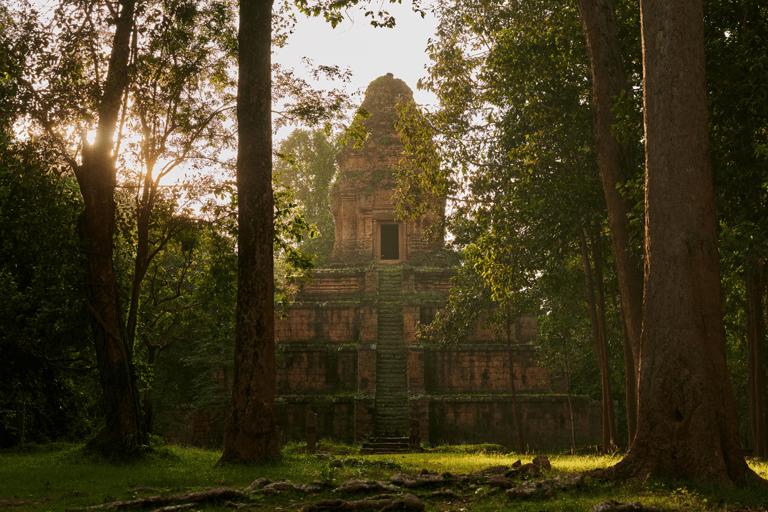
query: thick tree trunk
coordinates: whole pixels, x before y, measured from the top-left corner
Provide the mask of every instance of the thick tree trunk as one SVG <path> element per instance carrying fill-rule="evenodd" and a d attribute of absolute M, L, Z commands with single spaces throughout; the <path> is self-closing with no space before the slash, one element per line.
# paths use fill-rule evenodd
<path fill-rule="evenodd" d="M 611 0 L 578 0 L 579 9 L 586 40 L 593 82 L 593 94 L 592 101 L 598 158 L 607 207 L 621 302 L 621 310 L 631 351 L 625 351 L 625 366 L 633 369 L 636 376 L 638 371 L 642 322 L 643 278 L 642 271 L 637 261 L 630 255 L 630 236 L 628 215 L 633 205 L 617 191 L 617 185 L 624 184 L 632 177 L 634 166 L 629 147 L 625 144 L 620 144 L 610 133 L 615 120 L 612 111 L 613 99 L 623 91 L 629 93 L 623 69 L 613 3 Z M 634 427 L 629 410 L 636 402 L 635 398 L 627 401 L 628 423 Z M 627 390 L 634 389 L 636 385 L 627 383 Z"/>
<path fill-rule="evenodd" d="M 760 457 L 768 456 L 766 445 L 765 399 L 766 399 L 765 384 L 764 348 L 765 338 L 765 321 L 763 317 L 763 300 L 766 284 L 762 265 L 758 265 L 758 270 L 748 276 L 746 282 L 746 290 L 748 302 L 747 320 L 748 324 L 748 359 L 749 373 L 748 392 L 750 419 L 750 439 L 753 450 L 753 455 Z"/>
<path fill-rule="evenodd" d="M 645 284 L 637 435 L 631 449 L 620 463 L 604 472 L 607 476 L 644 479 L 650 476 L 727 483 L 746 484 L 748 474 L 759 480 L 746 464 L 740 448 L 736 406 L 726 364 L 724 329 L 708 138 L 704 59 L 703 9 L 701 0 L 641 0 L 642 21 L 646 152 L 646 203 Z"/>
<path fill-rule="evenodd" d="M 98 111 L 97 133 L 93 146 L 84 146 L 82 164 L 75 169 L 85 207 L 79 221 L 79 230 L 88 258 L 84 289 L 87 304 L 92 314 L 92 325 L 106 412 L 106 425 L 90 445 L 96 448 L 111 451 L 130 453 L 140 449 L 147 444 L 147 437 L 142 418 L 132 359 L 132 349 L 127 337 L 113 265 L 113 234 L 115 226 L 114 192 L 116 184 L 115 156 L 113 152 L 113 141 L 123 92 L 127 84 L 128 74 L 129 40 L 132 31 L 135 4 L 133 0 L 124 0 L 116 27 L 109 67 Z"/>
<path fill-rule="evenodd" d="M 274 458 L 279 457 L 275 423 L 275 388 L 276 376 L 274 334 L 273 225 L 271 106 L 271 0 L 240 0 L 238 104 L 237 108 L 239 141 L 237 167 L 238 207 L 238 285 L 235 359 L 232 404 L 225 426 L 223 454 L 219 463 Z"/>

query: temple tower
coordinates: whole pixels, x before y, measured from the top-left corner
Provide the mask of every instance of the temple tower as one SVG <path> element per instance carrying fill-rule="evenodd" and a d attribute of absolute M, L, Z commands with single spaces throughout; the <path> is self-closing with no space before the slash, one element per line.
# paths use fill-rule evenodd
<path fill-rule="evenodd" d="M 370 116 L 360 123 L 369 135 L 363 146 L 357 148 L 352 140 L 342 149 L 337 157 L 340 170 L 338 179 L 331 193 L 332 209 L 336 227 L 336 237 L 330 266 L 366 265 L 372 263 L 387 265 L 407 262 L 412 265 L 426 260 L 443 248 L 443 239 L 424 241 L 422 231 L 437 220 L 431 213 L 414 220 L 400 221 L 395 219 L 395 205 L 392 197 L 395 186 L 393 172 L 401 157 L 404 149 L 395 127 L 398 106 L 414 101 L 412 90 L 401 80 L 390 73 L 373 81 L 368 87 L 362 107 Z"/>

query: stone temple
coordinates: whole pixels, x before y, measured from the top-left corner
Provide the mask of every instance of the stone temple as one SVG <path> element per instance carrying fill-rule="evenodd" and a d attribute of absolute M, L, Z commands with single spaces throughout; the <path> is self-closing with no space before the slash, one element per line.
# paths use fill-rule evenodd
<path fill-rule="evenodd" d="M 428 215 L 416 220 L 399 221 L 395 216 L 393 170 L 404 151 L 395 127 L 396 105 L 413 101 L 411 88 L 388 73 L 369 84 L 362 107 L 371 115 L 361 123 L 369 134 L 362 149 L 349 144 L 337 155 L 340 171 L 331 195 L 336 231 L 333 254 L 327 267 L 313 270 L 313 282 L 300 291 L 284 319 L 276 319 L 278 375 L 277 424 L 282 442 L 306 440 L 306 423 L 309 412 L 317 413 L 317 437 L 355 443 L 370 436 L 396 435 L 407 436 L 412 420 L 418 420 L 421 440 L 432 444 L 493 442 L 513 447 L 516 443 L 510 388 L 510 368 L 512 364 L 526 442 L 533 449 L 570 447 L 571 431 L 566 395 L 556 393 L 563 386 L 534 361 L 537 322 L 533 316 L 518 318 L 514 330 L 516 342 L 511 351 L 480 323 L 472 327 L 469 339 L 434 346 L 421 344 L 415 335 L 419 325 L 429 323 L 445 302 L 455 273 L 441 240 L 425 241 L 422 234 L 437 218 Z M 600 443 L 601 404 L 584 397 L 572 397 L 576 442 L 582 445 Z"/>

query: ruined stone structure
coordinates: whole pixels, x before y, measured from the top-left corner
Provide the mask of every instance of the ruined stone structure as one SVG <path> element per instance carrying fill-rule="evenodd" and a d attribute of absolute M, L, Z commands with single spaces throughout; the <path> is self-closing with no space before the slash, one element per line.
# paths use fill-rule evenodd
<path fill-rule="evenodd" d="M 515 328 L 517 345 L 511 350 L 496 341 L 492 332 L 476 325 L 469 339 L 439 347 L 422 345 L 416 337 L 417 325 L 429 323 L 445 302 L 453 274 L 442 240 L 425 241 L 421 233 L 437 219 L 431 216 L 405 222 L 396 220 L 392 198 L 394 186 L 393 171 L 404 150 L 394 126 L 397 104 L 412 101 L 412 90 L 402 81 L 389 74 L 371 82 L 362 106 L 371 116 L 361 123 L 370 134 L 361 149 L 350 144 L 338 154 L 340 174 L 332 192 L 332 210 L 336 227 L 334 251 L 328 267 L 314 270 L 312 283 L 304 287 L 289 310 L 287 318 L 276 320 L 276 340 L 278 348 L 277 423 L 283 440 L 306 440 L 305 427 L 308 410 L 318 414 L 317 436 L 352 442 L 370 435 L 397 434 L 407 437 L 410 420 L 418 420 L 421 439 L 430 443 L 493 442 L 513 446 L 516 440 L 510 394 L 510 363 L 514 370 L 526 439 L 531 447 L 554 448 L 570 446 L 570 425 L 566 397 L 552 393 L 549 372 L 532 362 L 537 327 L 533 316 L 519 319 Z M 601 423 L 600 404 L 585 397 L 573 397 L 577 444 L 599 443 Z"/>

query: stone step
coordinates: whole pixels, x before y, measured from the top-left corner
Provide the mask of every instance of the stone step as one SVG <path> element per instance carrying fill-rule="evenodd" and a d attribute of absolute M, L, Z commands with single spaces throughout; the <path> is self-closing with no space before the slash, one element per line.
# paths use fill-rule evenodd
<path fill-rule="evenodd" d="M 401 435 L 408 435 L 409 413 L 407 393 L 407 352 L 404 342 L 404 316 L 402 300 L 403 294 L 402 290 L 403 282 L 401 269 L 380 270 L 378 293 L 379 305 L 377 323 L 378 342 L 377 347 L 377 367 L 374 431 L 378 436 L 388 432 L 397 432 Z M 404 453 L 408 449 L 407 438 L 403 438 L 394 443 L 382 441 L 382 445 L 375 449 L 366 444 L 360 453 Z"/>
<path fill-rule="evenodd" d="M 409 448 L 408 441 L 409 439 L 405 437 L 374 437 L 363 443 L 363 445 L 360 451 L 361 454 L 385 454 L 408 453 Z"/>
<path fill-rule="evenodd" d="M 378 403 L 385 403 L 392 404 L 397 407 L 407 408 L 407 395 L 403 394 L 401 395 L 394 392 L 388 392 L 384 389 L 380 389 L 377 385 L 377 392 L 376 390 L 378 396 L 375 402 Z M 384 411 L 377 411 L 377 414 L 384 413 Z"/>

